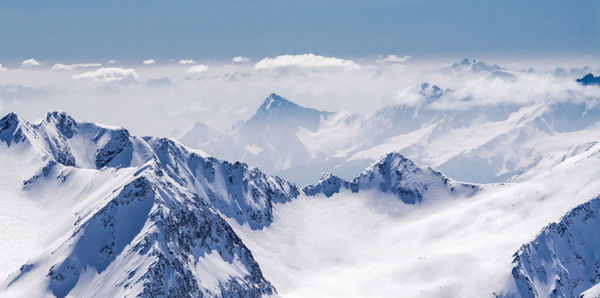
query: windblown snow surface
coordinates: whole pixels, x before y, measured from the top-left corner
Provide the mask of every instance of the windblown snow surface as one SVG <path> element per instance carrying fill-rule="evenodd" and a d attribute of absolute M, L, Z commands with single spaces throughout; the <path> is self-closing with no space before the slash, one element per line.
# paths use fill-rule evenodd
<path fill-rule="evenodd" d="M 473 196 L 445 197 L 424 201 L 417 205 L 405 204 L 392 194 L 383 194 L 377 190 L 354 193 L 347 189 L 328 198 L 323 193 L 315 196 L 302 196 L 289 203 L 276 205 L 274 209 L 274 223 L 259 232 L 240 225 L 235 228 L 253 252 L 267 278 L 271 280 L 283 297 L 307 297 L 316 296 L 339 297 L 467 297 L 516 296 L 531 297 L 527 291 L 520 292 L 511 273 L 513 256 L 523 244 L 533 240 L 548 223 L 557 221 L 572 208 L 596 196 L 600 191 L 600 183 L 597 178 L 600 174 L 599 145 L 594 145 L 549 171 L 526 182 L 486 185 Z M 577 230 L 588 242 L 584 249 L 594 249 L 600 227 L 596 222 L 587 230 Z M 565 244 L 552 253 L 557 255 L 570 253 L 569 245 Z M 547 297 L 552 293 L 539 289 L 536 296 Z M 597 270 L 598 265 L 591 260 L 586 270 Z M 545 263 L 544 259 L 535 259 L 536 264 Z"/>

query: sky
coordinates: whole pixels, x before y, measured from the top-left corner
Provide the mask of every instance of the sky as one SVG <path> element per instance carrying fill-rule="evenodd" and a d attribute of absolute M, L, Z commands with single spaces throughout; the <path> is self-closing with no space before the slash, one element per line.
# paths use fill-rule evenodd
<path fill-rule="evenodd" d="M 285 54 L 316 53 L 327 56 L 340 56 L 353 58 L 397 53 L 419 57 L 477 56 L 483 58 L 493 56 L 597 56 L 600 51 L 600 2 L 595 0 L 501 1 L 468 0 L 456 1 L 441 0 L 359 1 L 354 0 L 300 1 L 261 0 L 255 1 L 114 1 L 9 1 L 0 3 L 0 62 L 5 65 L 32 57 L 41 60 L 113 59 L 125 62 L 136 61 L 145 57 L 164 59 L 188 58 L 220 60 L 235 56 L 255 58 Z"/>

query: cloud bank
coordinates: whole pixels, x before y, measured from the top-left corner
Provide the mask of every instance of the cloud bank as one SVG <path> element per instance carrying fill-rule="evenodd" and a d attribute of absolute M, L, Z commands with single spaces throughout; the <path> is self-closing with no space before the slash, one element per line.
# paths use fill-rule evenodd
<path fill-rule="evenodd" d="M 492 75 L 493 71 L 475 72 L 471 70 L 446 72 L 440 70 L 456 61 L 460 63 L 462 57 L 440 61 L 423 61 L 413 58 L 410 63 L 376 63 L 388 57 L 362 58 L 349 64 L 347 58 L 322 57 L 333 67 L 314 67 L 305 60 L 320 60 L 311 54 L 267 58 L 269 68 L 255 69 L 255 63 L 234 63 L 229 59 L 221 62 L 213 61 L 211 65 L 178 65 L 178 61 L 147 67 L 134 68 L 118 64 L 103 67 L 87 69 L 80 65 L 57 66 L 54 70 L 49 67 L 22 68 L 17 71 L 0 71 L 0 83 L 9 86 L 0 96 L 4 101 L 5 110 L 14 111 L 32 120 L 51 110 L 60 109 L 77 116 L 107 124 L 122 125 L 141 135 L 168 135 L 173 130 L 201 121 L 217 129 L 228 129 L 236 121 L 249 119 L 267 96 L 274 92 L 300 105 L 326 111 L 346 111 L 359 114 L 371 113 L 388 105 L 401 104 L 421 106 L 426 104 L 435 109 L 467 109 L 472 106 L 505 103 L 521 104 L 543 102 L 548 100 L 590 102 L 599 101 L 599 87 L 582 86 L 575 82 L 577 70 L 569 73 L 570 69 L 585 70 L 596 74 L 600 74 L 600 64 L 584 64 L 559 61 L 555 63 L 544 61 L 537 64 L 528 61 L 512 64 L 500 60 L 484 61 L 489 65 L 500 64 L 502 71 L 515 76 L 512 80 Z M 438 86 L 445 93 L 434 101 L 425 97 L 416 87 L 423 83 Z M 558 67 L 567 69 L 567 76 L 555 77 L 552 72 Z M 364 66 L 347 71 L 346 65 L 360 65 Z M 36 94 L 26 90 L 43 90 L 44 94 Z M 521 72 L 534 66 L 535 73 Z M 173 117 L 174 110 L 187 112 Z M 71 71 L 57 69 L 74 67 Z"/>
<path fill-rule="evenodd" d="M 54 70 L 72 70 L 78 68 L 101 67 L 102 65 L 99 63 L 91 63 L 73 64 L 69 64 L 67 65 L 59 63 L 57 63 L 53 65 L 51 69 Z"/>
<path fill-rule="evenodd" d="M 109 67 L 105 68 L 101 68 L 97 70 L 93 71 L 86 72 L 72 76 L 76 80 L 85 79 L 91 79 L 95 81 L 104 82 L 117 82 L 127 80 L 134 80 L 138 78 L 137 74 L 133 68 L 129 68 Z"/>
<path fill-rule="evenodd" d="M 356 69 L 361 68 L 355 61 L 338 58 L 321 56 L 310 53 L 309 54 L 295 55 L 284 55 L 273 58 L 265 58 L 256 63 L 254 67 L 256 70 L 267 69 L 274 69 L 290 67 L 309 68 L 333 68 Z"/>

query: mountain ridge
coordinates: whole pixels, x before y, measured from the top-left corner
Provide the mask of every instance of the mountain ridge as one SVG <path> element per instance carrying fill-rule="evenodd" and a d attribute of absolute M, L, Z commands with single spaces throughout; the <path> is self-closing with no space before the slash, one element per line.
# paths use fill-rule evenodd
<path fill-rule="evenodd" d="M 255 229 L 261 229 L 272 222 L 272 204 L 287 202 L 299 195 L 296 186 L 277 177 L 267 176 L 257 169 L 238 162 L 229 163 L 192 151 L 170 139 L 132 136 L 123 128 L 107 128 L 84 122 L 78 123 L 64 112 L 51 112 L 39 124 L 31 124 L 14 114 L 9 114 L 0 120 L 0 140 L 6 147 L 33 154 L 41 164 L 15 191 L 53 197 L 51 190 L 67 184 L 78 183 L 74 176 L 98 175 L 108 171 L 98 186 L 112 191 L 102 195 L 90 205 L 74 204 L 72 213 L 62 211 L 66 221 L 76 217 L 75 223 L 59 225 L 65 234 L 53 242 L 50 250 L 46 249 L 26 262 L 7 282 L 7 290 L 33 294 L 25 286 L 29 283 L 47 281 L 47 286 L 41 286 L 59 297 L 80 293 L 116 296 L 134 294 L 154 296 L 172 295 L 196 296 L 239 295 L 247 297 L 276 293 L 275 289 L 264 277 L 252 255 L 222 216 L 226 216 Z M 101 280 L 117 283 L 115 288 L 93 287 Z M 208 265 L 198 266 L 204 263 L 222 264 L 214 268 Z M 114 267 L 121 263 L 128 271 Z M 87 196 L 94 197 L 96 192 L 90 192 Z"/>
<path fill-rule="evenodd" d="M 398 152 L 393 152 L 385 155 L 352 180 L 348 181 L 331 174 L 326 174 L 316 185 L 307 185 L 300 190 L 311 197 L 322 192 L 327 198 L 344 189 L 356 193 L 362 190 L 376 189 L 384 193 L 389 192 L 407 204 L 418 204 L 426 197 L 467 196 L 473 195 L 478 189 L 477 185 L 453 182 L 441 173 L 428 168 L 421 168 Z"/>

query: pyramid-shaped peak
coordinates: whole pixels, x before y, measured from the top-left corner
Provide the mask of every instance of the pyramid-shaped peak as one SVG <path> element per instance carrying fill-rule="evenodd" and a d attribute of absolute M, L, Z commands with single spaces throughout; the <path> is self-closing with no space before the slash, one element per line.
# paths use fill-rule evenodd
<path fill-rule="evenodd" d="M 282 97 L 275 93 L 271 93 L 265 100 L 262 105 L 261 104 L 260 110 L 268 110 L 285 106 L 295 106 L 297 107 L 298 105 Z"/>
<path fill-rule="evenodd" d="M 401 162 L 410 162 L 411 164 L 414 163 L 399 152 L 395 151 L 393 152 L 391 152 L 381 157 L 377 163 L 388 162 L 398 161 Z"/>
<path fill-rule="evenodd" d="M 255 133 L 259 130 L 262 135 L 266 130 L 275 131 L 283 134 L 294 133 L 300 126 L 311 131 L 316 131 L 320 125 L 321 118 L 326 118 L 331 113 L 301 106 L 294 103 L 274 93 L 272 93 L 261 105 L 253 116 L 248 120 L 243 122 L 235 127 L 239 128 L 240 133 L 248 135 Z"/>

